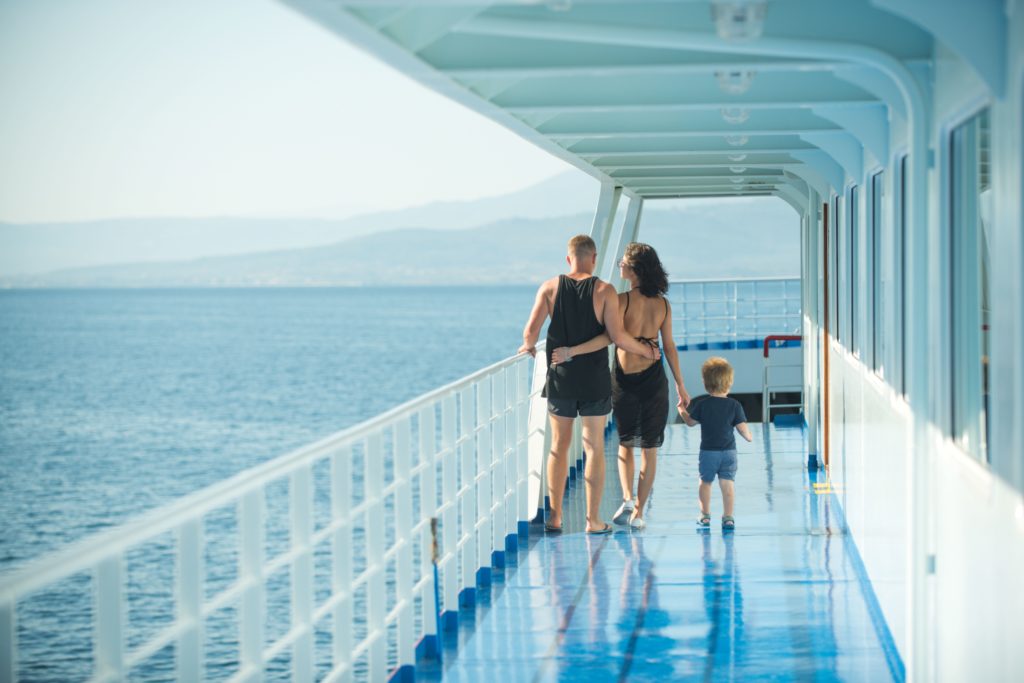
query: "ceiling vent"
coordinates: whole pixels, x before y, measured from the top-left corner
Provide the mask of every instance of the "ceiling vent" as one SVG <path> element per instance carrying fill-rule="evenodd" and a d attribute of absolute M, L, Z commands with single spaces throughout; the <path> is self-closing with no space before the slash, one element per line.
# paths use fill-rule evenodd
<path fill-rule="evenodd" d="M 740 124 L 746 122 L 750 116 L 750 109 L 741 107 L 727 107 L 720 110 L 723 119 L 728 123 L 733 124 Z"/>
<path fill-rule="evenodd" d="M 716 71 L 715 76 L 719 86 L 722 91 L 728 94 L 735 95 L 740 95 L 746 92 L 751 86 L 755 73 L 753 70 L 738 70 L 734 71 Z"/>
<path fill-rule="evenodd" d="M 767 7 L 767 0 L 712 0 L 711 11 L 718 36 L 725 41 L 751 41 L 760 37 L 763 32 L 764 19 Z"/>

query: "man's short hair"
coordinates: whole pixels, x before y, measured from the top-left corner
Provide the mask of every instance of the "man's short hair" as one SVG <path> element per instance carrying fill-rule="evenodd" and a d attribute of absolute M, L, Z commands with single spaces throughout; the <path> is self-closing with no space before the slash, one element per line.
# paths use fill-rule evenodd
<path fill-rule="evenodd" d="M 719 357 L 711 357 L 704 362 L 701 369 L 703 382 L 706 390 L 710 393 L 719 393 L 726 392 L 732 384 L 734 372 L 732 367 L 725 358 Z"/>
<path fill-rule="evenodd" d="M 581 234 L 571 238 L 568 243 L 568 253 L 572 254 L 578 259 L 585 258 L 596 254 L 597 250 L 594 240 L 589 235 Z"/>

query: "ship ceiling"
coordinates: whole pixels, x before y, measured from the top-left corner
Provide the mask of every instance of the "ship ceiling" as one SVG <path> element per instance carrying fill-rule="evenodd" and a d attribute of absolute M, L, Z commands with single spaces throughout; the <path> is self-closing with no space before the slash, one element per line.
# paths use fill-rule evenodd
<path fill-rule="evenodd" d="M 717 31 L 709 0 L 646 2 L 558 0 L 504 4 L 461 1 L 348 3 L 323 0 L 285 0 L 290 5 L 421 82 L 491 118 L 598 179 L 622 186 L 629 194 L 647 198 L 713 196 L 780 196 L 790 202 L 810 188 L 842 187 L 844 173 L 857 177 L 866 151 L 877 156 L 887 154 L 888 124 L 903 113 L 892 83 L 870 66 L 844 57 L 844 44 L 894 58 L 912 70 L 931 58 L 933 37 L 905 19 L 860 0 L 769 0 L 765 6 L 762 36 L 752 39 L 721 38 Z M 832 59 L 826 46 L 839 45 Z"/>

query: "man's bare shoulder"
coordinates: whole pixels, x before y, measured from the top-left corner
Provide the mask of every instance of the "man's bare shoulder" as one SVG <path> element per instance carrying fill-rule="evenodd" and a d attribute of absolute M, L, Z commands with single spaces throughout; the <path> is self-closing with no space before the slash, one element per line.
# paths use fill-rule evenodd
<path fill-rule="evenodd" d="M 595 294 L 603 298 L 606 297 L 618 297 L 618 292 L 611 284 L 605 281 L 598 279 L 598 280 L 595 286 Z"/>

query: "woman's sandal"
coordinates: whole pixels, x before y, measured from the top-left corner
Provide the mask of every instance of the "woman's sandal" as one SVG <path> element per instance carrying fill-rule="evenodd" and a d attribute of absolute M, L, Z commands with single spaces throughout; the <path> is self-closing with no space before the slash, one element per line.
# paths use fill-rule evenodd
<path fill-rule="evenodd" d="M 735 521 L 733 516 L 724 515 L 722 518 L 722 530 L 735 530 Z"/>
<path fill-rule="evenodd" d="M 711 518 L 709 513 L 703 513 L 703 511 L 697 521 L 697 525 L 703 528 L 707 528 L 710 526 L 710 522 Z"/>

